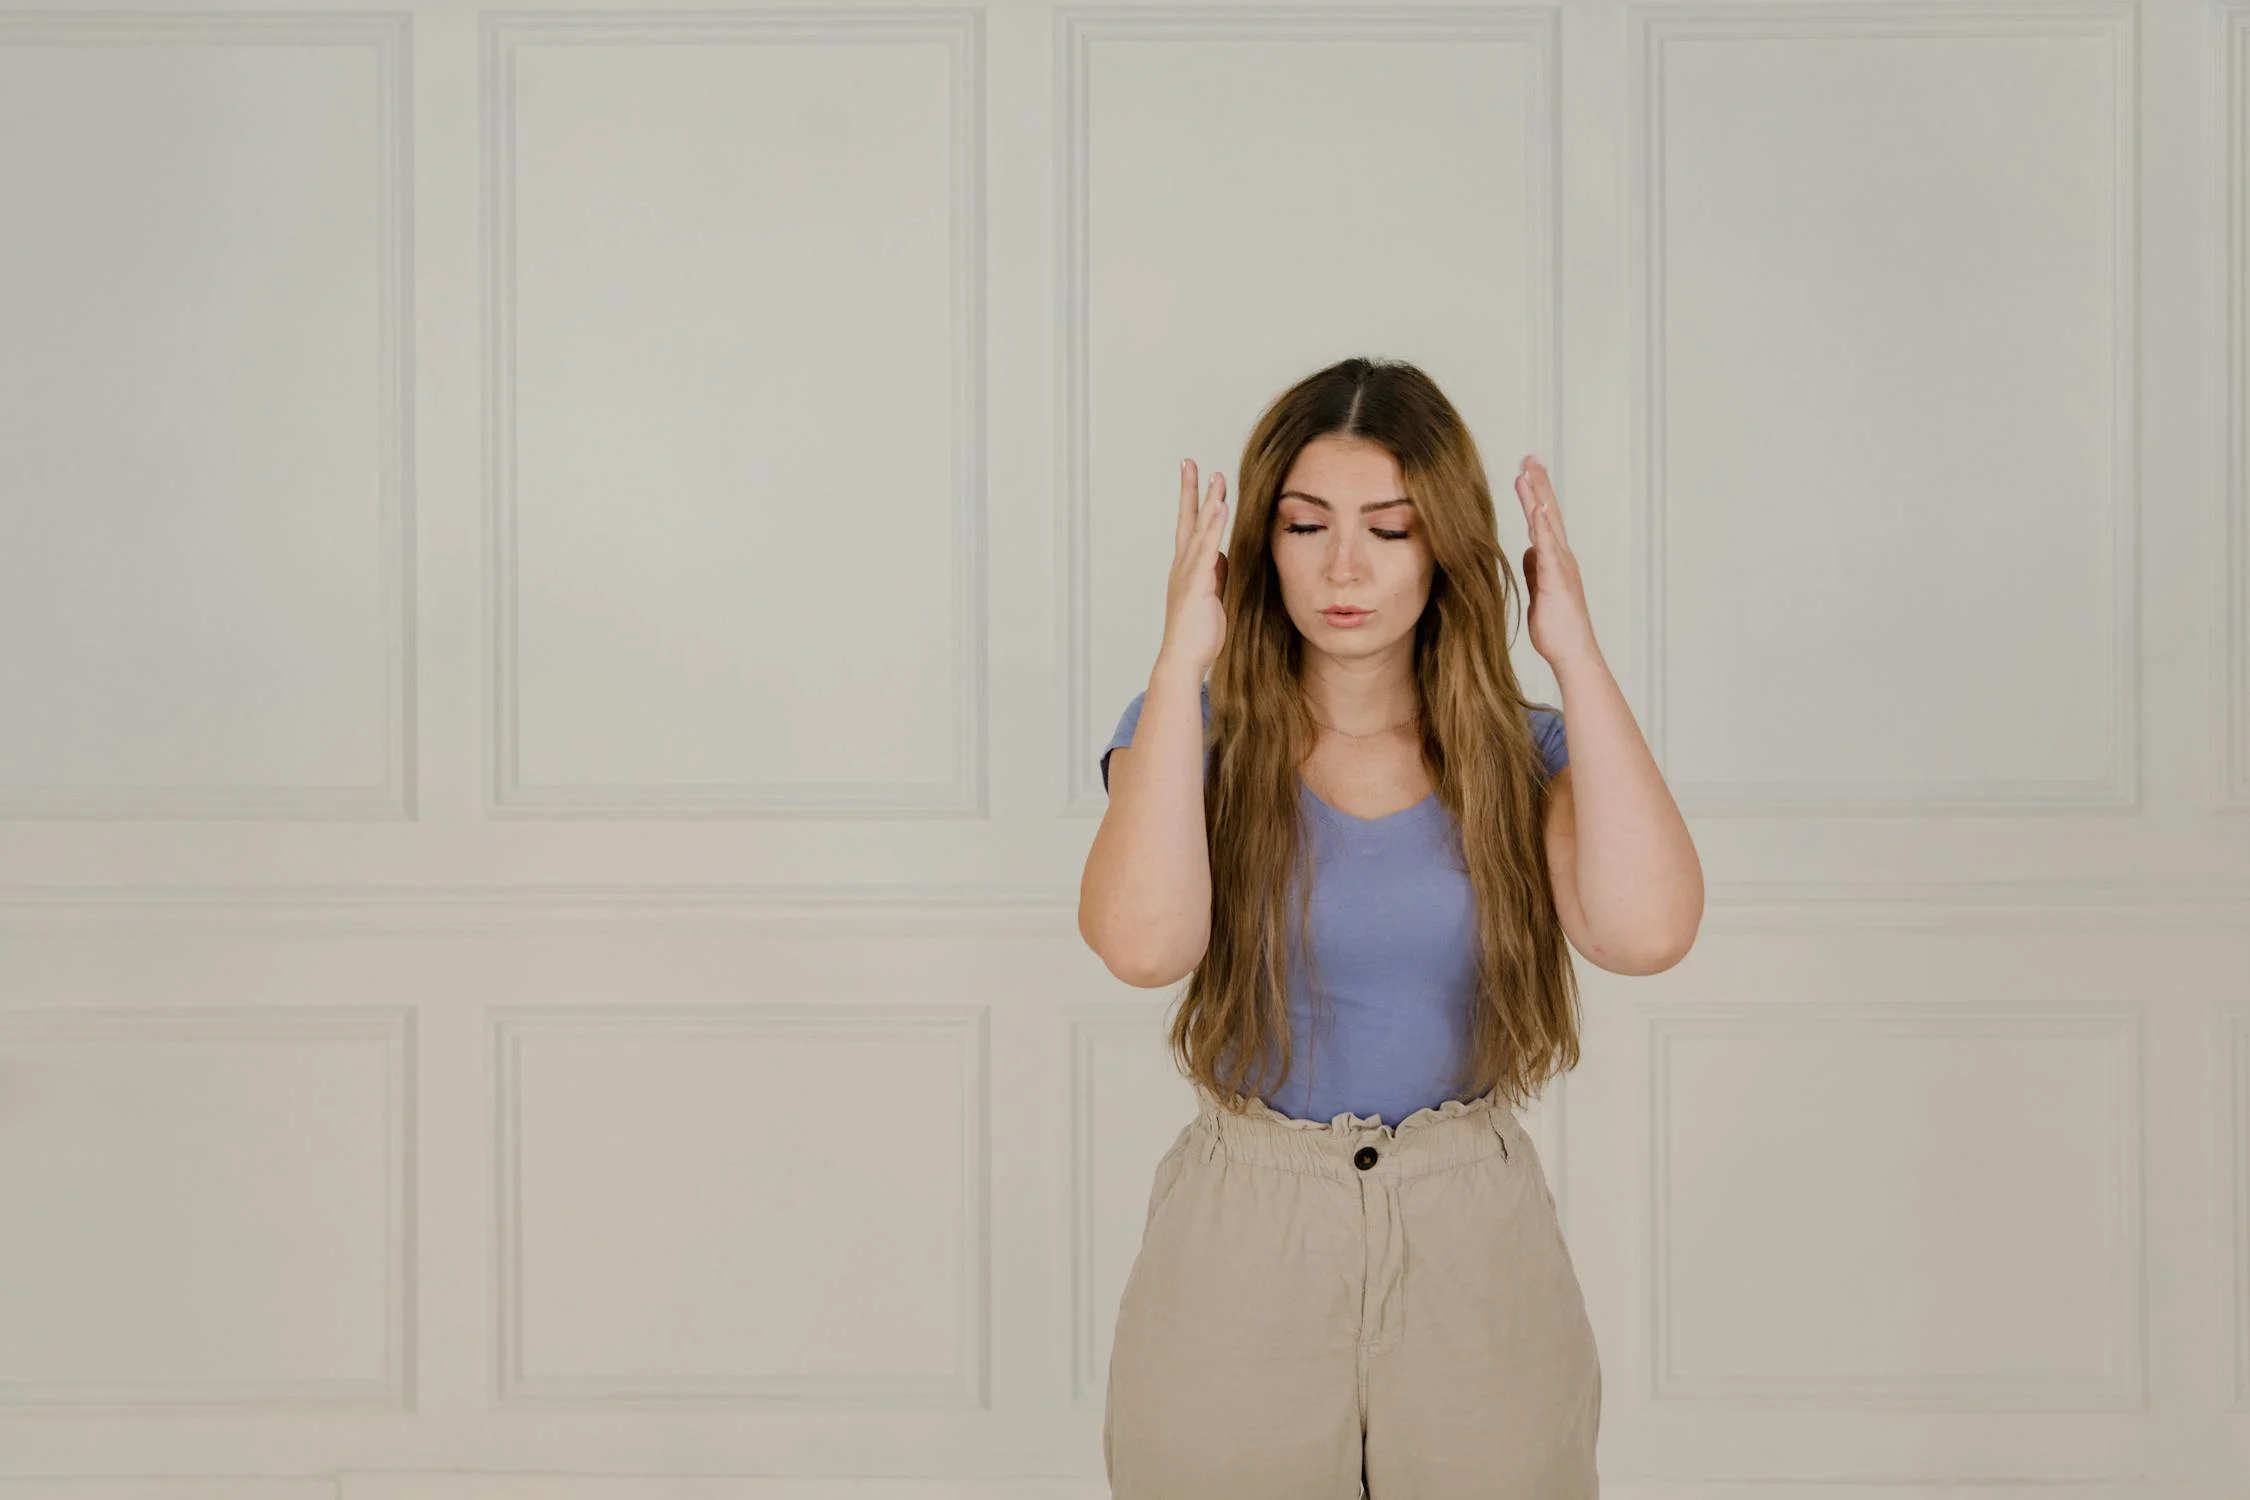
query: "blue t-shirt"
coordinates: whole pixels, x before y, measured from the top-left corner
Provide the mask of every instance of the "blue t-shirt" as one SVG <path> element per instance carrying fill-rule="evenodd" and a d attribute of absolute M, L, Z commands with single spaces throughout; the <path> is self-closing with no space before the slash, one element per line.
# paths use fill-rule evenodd
<path fill-rule="evenodd" d="M 1287 1116 L 1330 1123 L 1347 1112 L 1396 1126 L 1416 1111 L 1459 1096 L 1449 1083 L 1468 1058 L 1477 948 L 1476 917 L 1471 885 L 1454 844 L 1454 821 L 1433 792 L 1409 808 L 1373 820 L 1354 817 L 1322 801 L 1299 777 L 1298 787 L 1313 834 L 1313 885 L 1309 916 L 1311 949 L 1327 994 L 1317 1037 L 1306 975 L 1294 945 L 1288 972 L 1292 1070 L 1265 1102 Z M 1569 762 L 1562 717 L 1534 707 L 1530 719 L 1549 777 Z M 1132 742 L 1146 692 L 1133 697 L 1099 763 L 1106 792 L 1110 750 Z M 1299 891 L 1294 881 L 1288 895 L 1292 928 Z M 1203 722 L 1211 721 L 1209 687 L 1202 689 Z"/>

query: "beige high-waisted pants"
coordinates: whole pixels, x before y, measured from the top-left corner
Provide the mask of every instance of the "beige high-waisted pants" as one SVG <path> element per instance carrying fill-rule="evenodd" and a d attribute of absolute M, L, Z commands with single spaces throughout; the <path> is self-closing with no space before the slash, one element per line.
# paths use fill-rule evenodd
<path fill-rule="evenodd" d="M 1141 1246 L 1121 1296 L 1107 1387 L 1103 1454 L 1113 1500 L 1356 1500 L 1433 1500 L 1595 1500 L 1602 1377 L 1590 1322 L 1535 1147 L 1513 1112 L 1493 1094 L 1418 1111 L 1392 1128 L 1349 1113 L 1327 1123 L 1292 1118 L 1253 1098 L 1246 1114 L 1229 1114 L 1199 1085 L 1199 1110 L 1155 1169 Z"/>

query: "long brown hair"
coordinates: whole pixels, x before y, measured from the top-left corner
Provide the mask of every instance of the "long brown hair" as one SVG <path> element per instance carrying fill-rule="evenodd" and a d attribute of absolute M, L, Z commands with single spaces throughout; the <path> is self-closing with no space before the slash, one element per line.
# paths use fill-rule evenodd
<path fill-rule="evenodd" d="M 1287 1077 L 1293 1054 L 1286 991 L 1289 933 L 1303 934 L 1310 916 L 1309 832 L 1297 788 L 1316 736 L 1300 677 L 1304 640 L 1286 611 L 1270 548 L 1278 494 L 1301 448 L 1319 436 L 1349 436 L 1382 445 L 1397 461 L 1434 554 L 1433 582 L 1412 642 L 1424 757 L 1442 806 L 1452 817 L 1478 912 L 1479 952 L 1470 1056 L 1452 1084 L 1520 1107 L 1579 1059 L 1576 979 L 1552 897 L 1543 833 L 1544 769 L 1508 651 L 1519 587 L 1500 542 L 1490 486 L 1473 440 L 1456 410 L 1428 376 L 1408 362 L 1351 357 L 1308 376 L 1278 396 L 1260 417 L 1241 456 L 1223 596 L 1227 632 L 1211 672 L 1205 811 L 1212 893 L 1210 944 L 1188 982 L 1169 1032 L 1174 1061 L 1232 1111 Z M 1279 1074 L 1249 1075 L 1279 1041 Z M 1298 943 L 1314 996 L 1321 994 L 1309 942 Z M 1292 874 L 1301 882 L 1293 928 L 1285 907 Z"/>

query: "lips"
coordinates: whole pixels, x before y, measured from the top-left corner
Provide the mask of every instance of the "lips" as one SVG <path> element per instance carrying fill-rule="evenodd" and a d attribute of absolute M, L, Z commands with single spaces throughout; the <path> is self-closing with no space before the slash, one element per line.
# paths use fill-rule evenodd
<path fill-rule="evenodd" d="M 1360 609 L 1333 607 L 1322 611 L 1323 615 L 1330 618 L 1356 618 L 1363 617 L 1368 611 Z"/>

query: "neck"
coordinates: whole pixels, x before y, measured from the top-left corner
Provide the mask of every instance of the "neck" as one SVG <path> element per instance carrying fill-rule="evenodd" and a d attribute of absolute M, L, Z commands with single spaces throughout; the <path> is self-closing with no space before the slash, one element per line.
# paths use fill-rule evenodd
<path fill-rule="evenodd" d="M 1302 678 L 1302 689 L 1316 724 L 1352 737 L 1370 736 L 1392 728 L 1409 727 L 1419 708 L 1415 685 L 1404 662 L 1373 662 L 1342 664 L 1308 656 Z"/>

